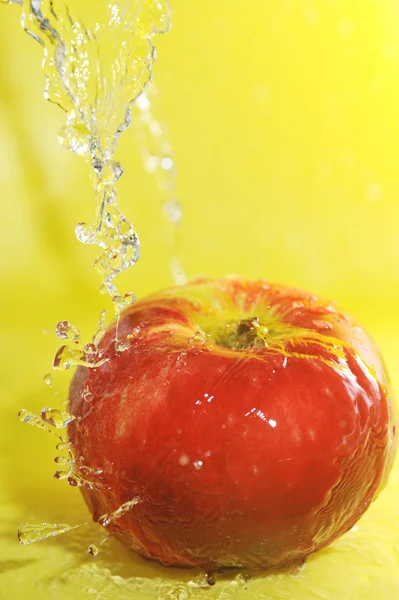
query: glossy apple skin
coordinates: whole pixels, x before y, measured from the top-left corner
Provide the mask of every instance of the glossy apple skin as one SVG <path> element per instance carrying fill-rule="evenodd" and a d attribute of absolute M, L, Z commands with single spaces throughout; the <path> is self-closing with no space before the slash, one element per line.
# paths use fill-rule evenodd
<path fill-rule="evenodd" d="M 363 330 L 329 303 L 295 289 L 235 278 L 216 281 L 199 280 L 183 287 L 171 289 L 141 301 L 123 313 L 119 329 L 119 339 L 132 335 L 128 351 L 115 352 L 113 328 L 102 339 L 102 349 L 109 360 L 99 368 L 78 368 L 70 390 L 70 410 L 77 418 L 69 427 L 69 436 L 75 453 L 87 465 L 103 470 L 99 486 L 81 488 L 95 521 L 136 496 L 140 502 L 108 526 L 110 530 L 134 551 L 168 565 L 196 565 L 208 570 L 223 567 L 271 568 L 289 565 L 324 547 L 353 526 L 385 483 L 394 457 L 395 438 L 390 391 L 376 346 Z M 253 318 L 260 314 L 271 315 L 272 328 L 269 343 L 247 349 L 233 350 L 214 344 L 219 323 L 227 324 L 240 317 Z"/>

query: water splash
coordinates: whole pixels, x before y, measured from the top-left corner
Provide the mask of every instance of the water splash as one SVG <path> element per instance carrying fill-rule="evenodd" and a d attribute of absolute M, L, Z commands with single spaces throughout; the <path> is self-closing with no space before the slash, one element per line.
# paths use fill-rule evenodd
<path fill-rule="evenodd" d="M 65 524 L 55 524 L 45 523 L 34 525 L 32 524 L 24 523 L 20 525 L 17 534 L 19 543 L 23 545 L 27 545 L 47 539 L 51 537 L 57 536 L 87 524 L 87 523 L 72 526 Z"/>
<path fill-rule="evenodd" d="M 114 511 L 110 513 L 107 513 L 98 518 L 98 522 L 101 526 L 106 527 L 111 523 L 115 521 L 131 510 L 134 506 L 138 504 L 141 499 L 137 496 L 131 500 L 124 503 L 120 506 Z"/>
<path fill-rule="evenodd" d="M 58 133 L 58 140 L 62 145 L 82 158 L 88 164 L 95 193 L 95 218 L 92 224 L 80 223 L 75 228 L 76 237 L 83 243 L 97 245 L 101 251 L 93 264 L 101 278 L 101 292 L 109 295 L 114 303 L 116 322 L 116 351 L 124 351 L 127 345 L 118 340 L 118 327 L 121 311 L 136 300 L 133 292 L 121 293 L 114 282 L 116 276 L 135 264 L 140 256 L 140 241 L 133 225 L 119 208 L 117 184 L 124 172 L 122 164 L 115 160 L 114 156 L 120 137 L 132 122 L 132 106 L 140 97 L 152 77 L 152 68 L 156 55 L 152 39 L 155 35 L 168 32 L 170 28 L 170 9 L 167 0 L 129 0 L 124 3 L 109 4 L 107 17 L 102 24 L 96 21 L 90 28 L 74 16 L 65 4 L 56 0 L 0 0 L 4 4 L 18 4 L 22 8 L 21 23 L 25 31 L 42 46 L 44 54 L 42 66 L 45 77 L 45 98 L 60 107 L 66 114 L 66 123 Z M 55 471 L 55 479 L 65 479 L 72 486 L 102 487 L 101 470 L 81 463 L 82 459 L 74 457 L 72 448 L 58 432 L 76 418 L 58 409 L 44 408 L 39 416 L 23 409 L 18 415 L 20 420 L 55 435 L 59 442 L 56 449 L 67 451 L 67 456 L 56 456 L 55 463 L 63 468 Z M 75 366 L 98 367 L 107 360 L 99 348 L 99 342 L 104 333 L 106 314 L 103 310 L 100 317 L 99 328 L 91 343 L 83 344 L 78 328 L 66 320 L 58 322 L 56 329 L 57 337 L 65 342 L 54 357 L 53 368 L 58 371 L 65 371 Z M 18 538 L 21 543 L 27 544 L 60 534 L 75 528 L 64 524 L 50 524 L 32 525 L 24 523 L 19 529 Z M 105 527 L 130 510 L 139 500 L 135 498 L 111 513 L 101 516 L 98 522 Z M 178 204 L 170 198 L 164 207 L 172 222 L 178 223 L 180 211 Z M 164 153 L 160 163 L 162 171 L 172 172 L 173 162 L 170 156 Z M 49 387 L 53 387 L 53 378 L 49 373 L 43 380 Z"/>
<path fill-rule="evenodd" d="M 58 132 L 58 140 L 62 145 L 83 158 L 89 165 L 95 193 L 96 210 L 93 224 L 79 223 L 74 231 L 81 243 L 97 245 L 102 251 L 93 264 L 101 276 L 101 291 L 109 294 L 114 302 L 117 326 L 121 310 L 134 301 L 136 297 L 131 293 L 121 294 L 113 281 L 116 276 L 136 263 L 140 256 L 140 240 L 132 224 L 119 208 L 116 184 L 123 175 L 123 166 L 113 159 L 119 139 L 132 122 L 132 105 L 137 101 L 152 77 L 152 68 L 156 55 L 152 40 L 155 35 L 168 32 L 171 24 L 170 9 L 167 0 L 129 0 L 124 3 L 108 4 L 105 22 L 96 21 L 89 27 L 73 15 L 66 5 L 56 0 L 1 0 L 7 4 L 17 4 L 22 8 L 21 23 L 26 32 L 44 48 L 43 70 L 45 77 L 45 98 L 66 112 L 66 125 Z M 90 354 L 90 348 L 82 349 L 81 353 L 62 348 L 55 362 L 55 369 L 69 368 L 78 364 L 89 366 L 100 365 L 96 356 L 86 360 L 85 354 Z M 78 341 L 74 326 L 68 324 L 69 331 L 57 330 L 57 336 L 72 342 Z"/>
<path fill-rule="evenodd" d="M 67 112 L 67 124 L 59 133 L 59 142 L 87 160 L 90 164 L 96 197 L 96 217 L 91 226 L 81 222 L 76 228 L 76 236 L 82 243 L 99 245 L 103 253 L 94 261 L 94 266 L 100 274 L 104 288 L 114 300 L 119 294 L 113 280 L 120 273 L 137 262 L 140 255 L 140 243 L 136 230 L 119 208 L 116 184 L 123 174 L 123 166 L 113 159 L 119 138 L 131 123 L 131 106 L 140 95 L 151 78 L 152 65 L 155 59 L 155 50 L 150 38 L 159 33 L 166 33 L 170 26 L 170 10 L 165 0 L 130 0 L 124 7 L 110 4 L 107 22 L 102 25 L 96 23 L 92 29 L 87 29 L 81 21 L 72 18 L 66 7 L 54 9 L 54 4 L 46 2 L 45 10 L 42 2 L 31 2 L 24 5 L 22 21 L 25 29 L 43 45 L 45 54 L 43 69 L 46 77 L 45 96 L 51 101 L 61 106 Z"/>
<path fill-rule="evenodd" d="M 103 489 L 107 487 L 102 480 L 103 473 L 102 469 L 86 465 L 82 457 L 74 455 L 72 445 L 60 435 L 59 430 L 64 429 L 76 418 L 68 412 L 50 408 L 43 408 L 39 415 L 31 412 L 24 409 L 19 412 L 18 416 L 19 420 L 30 425 L 45 431 L 53 435 L 57 438 L 58 442 L 56 447 L 58 451 L 62 451 L 66 450 L 67 455 L 62 455 L 56 456 L 54 460 L 56 464 L 63 468 L 55 471 L 54 476 L 55 479 L 66 480 L 68 484 L 74 487 L 86 487 L 90 489 Z"/>
<path fill-rule="evenodd" d="M 63 442 L 62 438 L 56 433 L 54 431 L 51 425 L 43 419 L 41 416 L 23 409 L 18 412 L 18 418 L 21 422 L 26 423 L 37 428 L 42 429 L 50 433 L 55 435 Z"/>
<path fill-rule="evenodd" d="M 93 368 L 98 367 L 105 363 L 108 359 L 104 357 L 102 351 L 97 348 L 92 342 L 88 344 L 80 344 L 76 347 L 67 344 L 61 347 L 57 352 L 53 360 L 53 369 L 60 371 L 65 371 L 76 366 L 83 366 Z"/>

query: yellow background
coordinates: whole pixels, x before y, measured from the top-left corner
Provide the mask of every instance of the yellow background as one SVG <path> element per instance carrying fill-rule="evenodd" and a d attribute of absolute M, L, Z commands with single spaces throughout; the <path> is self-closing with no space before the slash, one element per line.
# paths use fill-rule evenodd
<path fill-rule="evenodd" d="M 399 3 L 395 0 L 236 0 L 173 0 L 173 29 L 169 35 L 156 40 L 158 59 L 154 74 L 161 92 L 160 120 L 166 121 L 178 171 L 178 191 L 185 210 L 181 232 L 181 258 L 188 275 L 236 273 L 296 285 L 333 299 L 361 320 L 379 342 L 398 394 L 399 378 L 397 341 L 399 334 Z M 61 110 L 42 101 L 41 49 L 19 27 L 19 8 L 0 5 L 0 305 L 1 309 L 0 344 L 1 419 L 0 424 L 0 598 L 41 600 L 94 598 L 103 600 L 177 598 L 262 599 L 399 600 L 399 469 L 394 470 L 388 487 L 352 532 L 309 560 L 301 572 L 254 578 L 244 591 L 240 581 L 227 577 L 210 591 L 186 585 L 198 574 L 154 566 L 130 555 L 112 540 L 95 560 L 86 554 L 86 547 L 102 534 L 93 525 L 36 545 L 21 547 L 16 542 L 16 528 L 21 521 L 81 523 L 89 518 L 78 491 L 52 479 L 54 448 L 52 436 L 17 422 L 17 410 L 59 405 L 66 397 L 68 376 L 57 381 L 58 397 L 41 383 L 58 345 L 53 333 L 56 321 L 67 318 L 80 327 L 86 339 L 92 334 L 105 299 L 98 294 L 98 277 L 89 265 L 96 252 L 77 243 L 73 232 L 76 222 L 92 220 L 94 206 L 85 164 L 57 144 L 56 132 L 64 124 Z M 169 284 L 168 262 L 172 256 L 171 232 L 160 208 L 160 198 L 151 176 L 143 171 L 132 130 L 122 140 L 117 154 L 126 169 L 119 186 L 122 206 L 142 237 L 142 259 L 120 282 L 141 295 Z M 88 14 L 97 0 L 80 0 L 82 10 Z"/>

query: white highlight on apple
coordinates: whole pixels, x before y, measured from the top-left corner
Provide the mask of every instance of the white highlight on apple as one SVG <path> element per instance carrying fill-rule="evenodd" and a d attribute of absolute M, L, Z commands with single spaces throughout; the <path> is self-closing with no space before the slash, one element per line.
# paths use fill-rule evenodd
<path fill-rule="evenodd" d="M 256 406 L 249 411 L 244 415 L 246 416 L 250 416 L 252 415 L 257 417 L 266 422 L 274 429 L 277 425 L 277 421 L 273 419 L 268 419 L 265 415 L 260 409 L 256 409 Z"/>

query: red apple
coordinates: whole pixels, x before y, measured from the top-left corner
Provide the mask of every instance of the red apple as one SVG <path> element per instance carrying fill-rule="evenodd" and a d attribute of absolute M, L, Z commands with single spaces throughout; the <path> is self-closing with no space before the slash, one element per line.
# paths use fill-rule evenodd
<path fill-rule="evenodd" d="M 392 417 L 391 395 L 378 350 L 365 331 L 332 304 L 293 288 L 231 278 L 217 281 L 201 280 L 157 294 L 138 302 L 122 314 L 118 337 L 131 345 L 124 352 L 116 351 L 114 327 L 105 334 L 100 347 L 108 360 L 100 368 L 78 368 L 70 390 L 70 410 L 77 418 L 69 426 L 69 437 L 76 456 L 88 466 L 103 471 L 96 485 L 81 488 L 95 521 L 135 498 L 137 503 L 121 510 L 107 528 L 136 552 L 169 565 L 196 565 L 208 570 L 225 566 L 265 568 L 286 566 L 323 547 L 352 527 L 384 485 L 393 461 L 395 430 Z"/>

